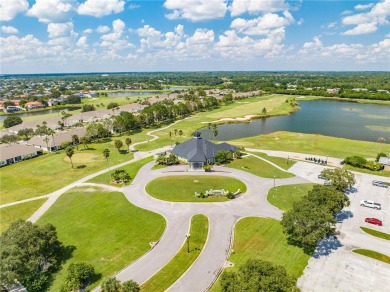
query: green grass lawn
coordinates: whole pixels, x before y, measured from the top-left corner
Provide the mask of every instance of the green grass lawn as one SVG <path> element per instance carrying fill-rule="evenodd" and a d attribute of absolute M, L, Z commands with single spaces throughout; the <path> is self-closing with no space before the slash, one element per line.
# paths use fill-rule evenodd
<path fill-rule="evenodd" d="M 177 202 L 219 202 L 229 200 L 224 196 L 209 196 L 211 197 L 201 199 L 194 196 L 195 192 L 199 193 L 203 192 L 204 194 L 209 189 L 219 190 L 223 189 L 229 191 L 234 192 L 240 189 L 243 194 L 246 190 L 246 185 L 242 182 L 233 178 L 222 176 L 200 176 L 192 175 L 190 176 L 177 176 L 161 177 L 153 180 L 146 185 L 146 190 L 149 195 L 161 200 Z"/>
<path fill-rule="evenodd" d="M 244 264 L 250 259 L 259 259 L 268 261 L 274 264 L 283 266 L 289 274 L 297 278 L 301 276 L 309 260 L 310 256 L 304 253 L 302 249 L 287 243 L 287 237 L 283 232 L 279 221 L 272 219 L 253 217 L 249 217 L 239 220 L 235 227 L 234 234 L 233 251 L 228 260 L 235 265 L 231 268 L 226 269 L 237 271 L 240 266 Z M 221 291 L 219 280 L 213 286 L 210 291 Z"/>
<path fill-rule="evenodd" d="M 118 139 L 124 141 L 124 137 L 118 137 L 110 141 L 102 143 L 95 143 L 89 144 L 90 149 L 83 149 L 82 144 L 77 151 L 75 147 L 75 153 L 72 158 L 75 168 L 72 169 L 70 161 L 63 150 L 53 153 L 46 154 L 41 156 L 1 168 L 0 172 L 1 182 L 0 180 L 1 191 L 0 200 L 1 204 L 17 201 L 50 193 L 88 175 L 108 167 L 107 162 L 102 156 L 102 152 L 104 148 L 110 149 L 109 165 L 113 165 L 133 159 L 133 153 L 120 154 L 114 146 L 113 140 Z"/>
<path fill-rule="evenodd" d="M 374 251 L 363 249 L 356 249 L 352 251 L 358 254 L 366 256 L 380 261 L 384 262 L 388 264 L 390 264 L 390 257 L 386 255 Z"/>
<path fill-rule="evenodd" d="M 113 172 L 103 174 L 92 179 L 87 182 L 106 184 L 114 186 L 120 186 L 129 185 L 134 179 L 138 172 L 140 168 L 149 162 L 153 161 L 153 157 L 151 156 L 146 158 L 145 158 L 136 162 L 134 162 L 125 166 L 119 169 L 123 169 L 126 170 L 129 174 L 131 178 L 131 180 L 127 183 L 126 184 L 122 183 L 121 184 L 113 183 L 111 179 L 111 173 Z"/>
<path fill-rule="evenodd" d="M 373 236 L 381 238 L 386 240 L 390 240 L 390 234 L 382 232 L 368 228 L 364 227 L 360 227 L 360 229 L 369 234 Z"/>
<path fill-rule="evenodd" d="M 286 172 L 280 170 L 268 163 L 258 158 L 251 156 L 246 156 L 240 159 L 236 159 L 229 163 L 224 166 L 229 167 L 244 171 L 251 173 L 260 177 L 271 178 L 287 178 L 294 177 L 294 175 L 290 173 Z"/>
<path fill-rule="evenodd" d="M 51 223 L 56 227 L 59 239 L 65 246 L 74 246 L 75 249 L 71 257 L 57 274 L 49 291 L 60 291 L 60 287 L 66 276 L 66 271 L 71 262 L 86 262 L 93 265 L 97 273 L 101 273 L 102 279 L 115 273 L 147 252 L 150 248 L 149 242 L 158 241 L 162 235 L 165 228 L 165 222 L 163 217 L 155 213 L 137 207 L 128 202 L 122 193 L 116 192 L 107 192 L 94 188 L 76 188 L 62 195 L 50 209 L 39 219 L 38 224 Z M 90 287 L 97 286 L 99 282 L 93 282 Z"/>
<path fill-rule="evenodd" d="M 46 200 L 47 199 L 38 199 L 40 200 L 36 200 L 16 205 L 3 208 L 0 209 L 0 233 L 1 233 L 7 229 L 11 223 L 19 219 L 21 219 L 25 220 L 29 218 Z"/>
<path fill-rule="evenodd" d="M 271 162 L 286 170 L 287 170 L 293 166 L 297 161 L 291 159 L 287 160 L 287 158 L 280 157 L 270 156 L 264 153 L 260 152 L 251 152 L 245 151 L 247 152 L 258 156 L 270 161 Z"/>
<path fill-rule="evenodd" d="M 268 134 L 234 140 L 230 141 L 233 145 L 251 148 L 286 151 L 311 154 L 325 156 L 327 155 L 331 157 L 344 158 L 348 156 L 357 155 L 369 158 L 375 157 L 379 149 L 379 144 L 377 143 L 364 141 L 352 140 L 341 138 L 331 137 L 313 134 L 305 134 L 280 131 Z M 386 153 L 390 152 L 390 145 L 386 144 L 382 144 L 382 152 Z"/>
<path fill-rule="evenodd" d="M 182 247 L 176 255 L 159 271 L 151 278 L 141 286 L 141 291 L 151 291 L 155 292 L 164 291 L 177 281 L 183 274 L 193 263 L 197 258 L 201 252 L 207 239 L 208 231 L 208 219 L 205 215 L 194 215 L 191 220 L 189 248 L 190 252 L 188 253 L 187 243 L 185 242 Z"/>
<path fill-rule="evenodd" d="M 267 199 L 269 202 L 271 204 L 283 211 L 287 211 L 291 210 L 294 203 L 298 201 L 304 196 L 308 193 L 308 191 L 312 189 L 315 184 L 300 184 L 280 186 L 275 187 L 270 189 L 267 196 Z"/>

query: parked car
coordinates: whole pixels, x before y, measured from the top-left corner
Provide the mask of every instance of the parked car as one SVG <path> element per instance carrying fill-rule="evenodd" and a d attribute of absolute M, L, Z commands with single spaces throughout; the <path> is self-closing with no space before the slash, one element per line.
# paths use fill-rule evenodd
<path fill-rule="evenodd" d="M 362 200 L 361 202 L 360 200 L 360 205 L 364 207 L 368 207 L 373 208 L 379 210 L 381 209 L 381 204 L 373 202 L 374 201 L 366 200 Z"/>
<path fill-rule="evenodd" d="M 381 187 L 388 188 L 388 186 L 385 182 L 379 181 L 374 180 L 372 183 L 372 185 Z"/>
<path fill-rule="evenodd" d="M 382 226 L 382 221 L 376 218 L 365 218 L 365 222 L 376 225 L 381 226 Z"/>
<path fill-rule="evenodd" d="M 319 179 L 327 180 L 329 179 L 325 176 L 320 174 L 318 176 Z"/>
<path fill-rule="evenodd" d="M 325 180 L 327 181 L 324 181 L 324 185 L 327 186 L 331 186 L 332 185 L 330 181 L 329 180 Z"/>

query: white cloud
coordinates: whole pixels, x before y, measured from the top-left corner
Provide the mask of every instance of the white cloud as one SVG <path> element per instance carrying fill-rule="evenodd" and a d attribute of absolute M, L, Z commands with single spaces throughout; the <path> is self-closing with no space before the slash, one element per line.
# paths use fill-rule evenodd
<path fill-rule="evenodd" d="M 47 30 L 50 38 L 56 38 L 60 37 L 69 36 L 73 31 L 74 26 L 72 22 L 67 22 L 65 23 L 49 23 L 48 26 Z"/>
<path fill-rule="evenodd" d="M 29 4 L 27 0 L 1 0 L 0 3 L 0 21 L 9 21 L 13 19 L 19 13 L 21 13 L 27 10 L 29 6 Z"/>
<path fill-rule="evenodd" d="M 360 4 L 355 6 L 354 8 L 357 10 L 365 10 L 370 8 L 373 7 L 374 3 L 370 3 L 365 5 Z"/>
<path fill-rule="evenodd" d="M 350 10 L 346 10 L 342 12 L 341 15 L 349 15 L 353 13 L 354 12 Z"/>
<path fill-rule="evenodd" d="M 108 15 L 115 13 L 115 14 L 124 11 L 125 1 L 121 0 L 86 0 L 84 3 L 80 4 L 80 5 L 77 10 L 78 13 L 84 15 L 88 15 L 96 17 L 100 17 Z"/>
<path fill-rule="evenodd" d="M 70 15 L 74 12 L 74 8 L 77 3 L 75 0 L 36 0 L 36 2 L 27 13 L 27 15 L 37 17 L 40 22 L 48 23 L 55 22 L 60 22 L 69 20 Z"/>
<path fill-rule="evenodd" d="M 105 33 L 111 30 L 110 29 L 108 26 L 100 25 L 99 25 L 96 30 L 98 33 Z"/>
<path fill-rule="evenodd" d="M 300 19 L 297 21 L 297 25 L 299 25 L 299 26 L 303 24 L 304 23 L 304 19 L 300 18 L 302 19 Z"/>
<path fill-rule="evenodd" d="M 255 0 L 234 0 L 229 8 L 231 12 L 231 16 L 237 16 L 246 13 L 255 14 L 261 12 L 274 12 L 287 10 L 289 7 L 284 0 L 261 0 L 263 1 Z"/>
<path fill-rule="evenodd" d="M 337 22 L 332 22 L 328 24 L 327 27 L 328 29 L 333 28 L 336 26 Z"/>
<path fill-rule="evenodd" d="M 129 10 L 132 10 L 140 8 L 140 5 L 133 3 L 131 3 L 128 7 Z"/>
<path fill-rule="evenodd" d="M 234 19 L 230 26 L 232 28 L 236 30 L 237 32 L 242 33 L 249 35 L 265 35 L 269 33 L 273 29 L 289 25 L 295 21 L 291 14 L 286 10 L 283 17 L 273 13 L 268 13 L 263 16 L 251 20 L 247 20 L 240 18 Z"/>
<path fill-rule="evenodd" d="M 3 26 L 5 25 L 1 26 L 1 30 L 3 33 L 12 34 L 16 34 L 18 33 L 18 29 L 14 28 L 16 27 L 10 26 Z"/>
<path fill-rule="evenodd" d="M 84 32 L 82 33 L 86 34 L 90 34 L 94 31 L 91 29 L 86 29 L 82 31 Z"/>
<path fill-rule="evenodd" d="M 188 19 L 192 21 L 202 21 L 220 18 L 224 17 L 227 9 L 227 0 L 188 0 L 184 1 L 180 0 L 166 0 L 164 4 L 165 9 L 173 10 L 173 12 L 165 15 L 169 19 L 178 19 L 182 18 L 184 19 Z"/>
<path fill-rule="evenodd" d="M 352 29 L 348 30 L 343 33 L 343 35 L 355 35 L 368 34 L 376 31 L 377 29 L 376 23 L 363 23 L 358 25 Z"/>
<path fill-rule="evenodd" d="M 119 50 L 132 47 L 134 46 L 127 40 L 127 36 L 124 35 L 125 30 L 126 26 L 124 22 L 119 19 L 115 19 L 112 24 L 113 32 L 111 33 L 102 35 L 100 38 L 102 41 L 99 46 L 103 47 L 108 48 L 110 54 L 114 54 L 116 59 L 118 57 L 116 51 Z"/>
<path fill-rule="evenodd" d="M 390 33 L 389 33 L 384 36 L 386 38 L 390 38 Z"/>
<path fill-rule="evenodd" d="M 77 46 L 80 47 L 88 47 L 87 38 L 86 36 L 81 36 L 77 42 L 76 43 Z"/>
<path fill-rule="evenodd" d="M 2 62 L 9 62 L 11 63 L 17 61 L 23 60 L 31 57 L 37 54 L 37 50 L 42 47 L 42 43 L 36 38 L 31 35 L 27 35 L 21 38 L 14 36 L 10 36 L 5 38 L 1 37 L 1 45 L 2 43 L 1 56 Z M 31 49 L 34 48 L 34 50 Z"/>
<path fill-rule="evenodd" d="M 343 33 L 345 35 L 351 35 L 366 34 L 374 32 L 377 30 L 377 26 L 381 25 L 385 25 L 389 23 L 387 18 L 390 14 L 390 0 L 384 0 L 379 2 L 372 6 L 371 10 L 367 12 L 357 14 L 348 16 L 342 19 L 342 23 L 345 25 L 355 25 L 355 28 L 350 29 Z M 368 5 L 364 5 L 367 6 L 363 9 L 369 9 Z M 361 8 L 363 7 L 358 5 L 357 7 Z"/>

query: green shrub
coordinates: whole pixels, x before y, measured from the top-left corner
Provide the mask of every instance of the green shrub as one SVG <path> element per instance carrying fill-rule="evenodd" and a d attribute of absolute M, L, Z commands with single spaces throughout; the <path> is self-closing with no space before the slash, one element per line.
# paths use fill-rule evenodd
<path fill-rule="evenodd" d="M 380 163 L 373 161 L 366 161 L 368 162 L 364 165 L 364 169 L 365 168 L 375 171 L 379 171 L 381 169 L 382 165 Z"/>
<path fill-rule="evenodd" d="M 112 180 L 116 182 L 117 183 L 125 183 L 129 182 L 131 178 L 127 171 L 123 169 L 118 169 L 120 170 L 115 170 L 111 175 Z"/>
<path fill-rule="evenodd" d="M 345 163 L 352 166 L 362 168 L 366 165 L 367 161 L 364 157 L 358 156 L 350 156 L 345 158 Z"/>
<path fill-rule="evenodd" d="M 3 124 L 4 128 L 8 128 L 22 123 L 23 122 L 21 118 L 17 116 L 9 116 L 11 117 L 7 117 L 3 122 Z"/>

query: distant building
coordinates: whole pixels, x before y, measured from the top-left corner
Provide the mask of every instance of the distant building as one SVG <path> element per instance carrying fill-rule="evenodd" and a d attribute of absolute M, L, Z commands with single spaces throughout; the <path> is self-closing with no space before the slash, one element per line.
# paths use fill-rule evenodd
<path fill-rule="evenodd" d="M 193 138 L 185 142 L 175 146 L 171 152 L 176 155 L 181 160 L 187 161 L 189 164 L 189 170 L 202 170 L 204 165 L 211 164 L 215 163 L 215 157 L 218 151 L 224 150 L 226 151 L 235 152 L 238 148 L 227 143 L 215 144 L 207 140 L 201 138 L 199 132 L 195 132 Z"/>
<path fill-rule="evenodd" d="M 27 109 L 32 110 L 32 109 L 36 109 L 43 108 L 44 106 L 41 102 L 35 101 L 31 102 L 27 102 L 24 107 Z"/>
<path fill-rule="evenodd" d="M 335 94 L 339 93 L 340 89 L 341 88 L 330 88 L 325 91 L 330 94 Z"/>

